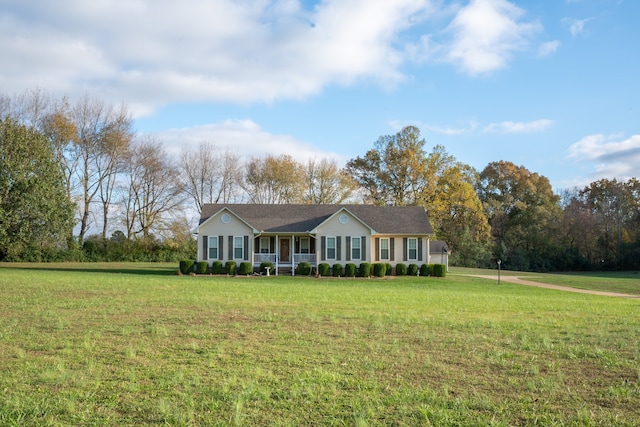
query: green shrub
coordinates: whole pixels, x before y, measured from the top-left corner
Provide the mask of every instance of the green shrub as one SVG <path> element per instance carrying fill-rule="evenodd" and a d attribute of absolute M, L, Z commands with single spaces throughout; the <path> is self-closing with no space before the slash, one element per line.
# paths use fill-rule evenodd
<path fill-rule="evenodd" d="M 419 267 L 417 264 L 409 264 L 407 268 L 407 275 L 412 276 L 416 276 L 418 275 Z"/>
<path fill-rule="evenodd" d="M 321 276 L 329 276 L 330 274 L 330 265 L 327 263 L 320 263 L 318 266 L 318 274 Z"/>
<path fill-rule="evenodd" d="M 357 268 L 356 264 L 352 263 L 347 263 L 345 266 L 344 272 L 344 276 L 347 277 L 355 277 L 356 275 Z"/>
<path fill-rule="evenodd" d="M 270 275 L 275 273 L 274 266 L 274 264 L 270 262 L 262 262 L 260 265 L 259 269 L 260 273 L 264 274 L 268 273 L 267 272 L 266 268 L 269 268 Z"/>
<path fill-rule="evenodd" d="M 337 263 L 335 264 L 334 264 L 332 268 L 332 272 L 334 277 L 341 277 L 343 274 L 343 267 L 341 264 Z"/>
<path fill-rule="evenodd" d="M 241 275 L 249 275 L 253 273 L 253 268 L 252 263 L 245 261 L 244 261 L 240 263 L 238 270 L 238 274 Z"/>
<path fill-rule="evenodd" d="M 299 275 L 305 276 L 309 276 L 311 274 L 312 268 L 311 264 L 308 262 L 300 262 L 298 265 L 297 270 Z"/>
<path fill-rule="evenodd" d="M 446 277 L 446 265 L 442 264 L 434 264 L 433 267 L 433 275 L 436 277 Z"/>
<path fill-rule="evenodd" d="M 374 263 L 373 266 L 373 273 L 375 277 L 384 277 L 386 272 L 386 264 L 382 263 Z"/>
<path fill-rule="evenodd" d="M 224 267 L 222 262 L 218 260 L 217 260 L 212 263 L 212 269 L 211 267 L 212 274 L 223 274 L 224 272 Z"/>
<path fill-rule="evenodd" d="M 181 260 L 179 263 L 179 268 L 181 273 L 184 274 L 188 274 L 192 272 L 193 272 L 194 262 L 193 260 Z"/>
<path fill-rule="evenodd" d="M 396 276 L 403 276 L 407 274 L 407 268 L 406 264 L 401 263 L 397 263 L 395 267 Z"/>
<path fill-rule="evenodd" d="M 420 268 L 420 276 L 424 276 L 425 277 L 429 276 L 429 268 L 428 264 L 422 264 Z"/>
<path fill-rule="evenodd" d="M 198 261 L 196 265 L 196 273 L 199 274 L 208 274 L 209 266 L 208 262 L 206 261 Z"/>
<path fill-rule="evenodd" d="M 393 271 L 393 267 L 391 263 L 386 263 L 385 266 L 386 266 L 386 270 L 385 275 L 392 275 Z"/>
<path fill-rule="evenodd" d="M 225 264 L 225 272 L 230 275 L 235 275 L 236 273 L 236 265 L 237 265 L 235 261 L 227 261 Z"/>
<path fill-rule="evenodd" d="M 359 276 L 362 277 L 369 277 L 370 275 L 371 264 L 367 262 L 362 262 L 359 267 Z"/>

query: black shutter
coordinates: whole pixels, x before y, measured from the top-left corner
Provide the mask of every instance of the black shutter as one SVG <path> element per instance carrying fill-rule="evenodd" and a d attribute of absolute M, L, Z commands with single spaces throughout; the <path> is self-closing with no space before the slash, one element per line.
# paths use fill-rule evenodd
<path fill-rule="evenodd" d="M 321 238 L 321 261 L 325 261 L 326 259 L 326 238 L 327 237 L 323 236 Z"/>
<path fill-rule="evenodd" d="M 423 249 L 422 244 L 423 246 L 422 240 L 423 240 L 422 238 L 418 238 L 417 240 L 418 254 L 418 261 L 422 261 L 423 255 Z"/>
<path fill-rule="evenodd" d="M 366 236 L 362 236 L 361 239 L 361 259 L 362 261 L 366 261 L 367 260 L 366 253 Z"/>
<path fill-rule="evenodd" d="M 341 260 L 341 236 L 337 236 L 336 239 L 336 260 L 339 261 Z"/>
<path fill-rule="evenodd" d="M 408 259 L 408 238 L 404 237 L 406 238 L 403 238 L 403 261 L 407 261 Z"/>
<path fill-rule="evenodd" d="M 351 259 L 351 238 L 350 236 L 346 236 L 346 261 L 350 261 Z"/>
<path fill-rule="evenodd" d="M 244 260 L 247 261 L 249 260 L 249 236 L 244 236 Z"/>
<path fill-rule="evenodd" d="M 270 246 L 269 250 L 271 254 L 275 253 L 275 237 L 271 237 L 270 240 Z"/>
<path fill-rule="evenodd" d="M 223 260 L 223 246 L 224 240 L 223 236 L 219 236 L 219 240 L 218 255 L 218 260 Z"/>
<path fill-rule="evenodd" d="M 208 236 L 204 235 L 206 236 L 203 236 L 203 255 L 202 260 L 208 260 Z"/>
<path fill-rule="evenodd" d="M 233 238 L 233 236 L 228 236 L 228 241 L 229 245 L 228 252 L 228 258 L 229 260 L 233 260 L 234 258 Z"/>
<path fill-rule="evenodd" d="M 375 240 L 375 260 L 378 261 L 380 260 L 380 240 L 381 239 L 377 238 Z"/>
<path fill-rule="evenodd" d="M 395 243 L 395 238 L 390 238 L 390 261 L 394 261 L 394 256 L 395 248 L 394 241 Z"/>

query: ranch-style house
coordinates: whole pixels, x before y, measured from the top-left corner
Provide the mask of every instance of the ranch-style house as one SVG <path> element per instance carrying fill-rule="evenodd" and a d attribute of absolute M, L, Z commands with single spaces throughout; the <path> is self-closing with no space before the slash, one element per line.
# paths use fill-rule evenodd
<path fill-rule="evenodd" d="M 301 262 L 308 262 L 314 267 L 321 263 L 335 264 L 384 262 L 394 266 L 398 263 L 412 264 L 440 263 L 444 253 L 430 254 L 430 240 L 434 234 L 428 216 L 421 206 L 332 205 L 250 204 L 205 204 L 196 231 L 198 238 L 198 261 L 208 261 L 210 265 L 216 260 L 222 261 L 251 262 L 255 268 L 265 261 L 274 264 L 275 273 L 290 272 L 294 274 L 296 266 Z"/>

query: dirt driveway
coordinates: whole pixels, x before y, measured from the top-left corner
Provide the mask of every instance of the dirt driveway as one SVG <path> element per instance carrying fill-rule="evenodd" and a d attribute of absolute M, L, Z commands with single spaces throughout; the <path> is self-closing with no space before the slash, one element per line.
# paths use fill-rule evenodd
<path fill-rule="evenodd" d="M 581 289 L 556 285 L 540 283 L 521 279 L 514 276 L 501 276 L 499 280 L 506 282 L 530 286 L 540 287 L 550 289 L 579 293 L 605 296 L 629 298 L 640 299 L 640 295 L 635 295 L 611 292 L 607 292 Z M 489 279 L 497 282 L 499 276 L 495 275 L 466 275 L 466 276 Z"/>

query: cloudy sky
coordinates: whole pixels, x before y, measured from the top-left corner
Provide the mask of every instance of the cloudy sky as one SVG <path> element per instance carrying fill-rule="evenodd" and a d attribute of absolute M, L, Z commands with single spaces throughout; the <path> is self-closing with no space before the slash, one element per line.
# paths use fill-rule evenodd
<path fill-rule="evenodd" d="M 584 185 L 596 179 L 640 177 L 640 5 L 638 0 L 320 0 L 183 0 L 0 0 L 0 94 L 15 95 L 36 87 L 74 100 L 84 94 L 116 104 L 125 103 L 134 117 L 138 133 L 158 136 L 170 151 L 205 140 L 245 156 L 288 153 L 300 160 L 330 156 L 342 163 L 366 152 L 381 135 L 393 134 L 408 124 L 420 127 L 428 151 L 438 143 L 459 160 L 481 170 L 492 161 L 507 160 L 549 177 L 555 189 Z"/>

